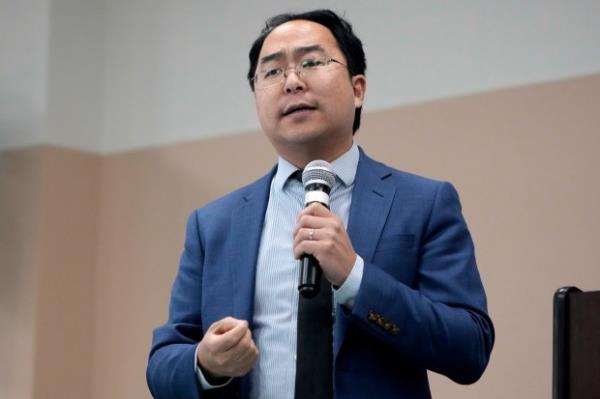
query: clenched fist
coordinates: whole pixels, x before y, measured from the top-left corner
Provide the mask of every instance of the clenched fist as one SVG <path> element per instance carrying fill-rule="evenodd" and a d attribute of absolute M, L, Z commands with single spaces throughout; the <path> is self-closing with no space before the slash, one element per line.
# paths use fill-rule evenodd
<path fill-rule="evenodd" d="M 247 321 L 235 319 L 231 317 L 227 317 L 213 323 L 209 328 L 203 338 L 200 342 L 198 350 L 198 362 L 203 371 L 207 372 L 209 376 L 214 378 L 225 377 L 236 377 L 245 375 L 251 370 L 258 356 L 258 351 L 252 337 Z"/>

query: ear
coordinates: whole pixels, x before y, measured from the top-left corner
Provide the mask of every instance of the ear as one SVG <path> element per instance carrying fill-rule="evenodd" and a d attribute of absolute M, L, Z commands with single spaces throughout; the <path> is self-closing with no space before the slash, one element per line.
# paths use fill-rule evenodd
<path fill-rule="evenodd" d="M 354 104 L 355 108 L 362 107 L 366 90 L 366 77 L 361 74 L 352 77 L 351 81 L 353 89 L 354 95 Z"/>

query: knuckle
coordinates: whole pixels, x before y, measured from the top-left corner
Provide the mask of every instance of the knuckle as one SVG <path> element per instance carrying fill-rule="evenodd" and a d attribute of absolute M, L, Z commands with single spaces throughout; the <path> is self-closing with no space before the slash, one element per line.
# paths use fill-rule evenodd
<path fill-rule="evenodd" d="M 247 335 L 242 338 L 241 344 L 244 349 L 248 349 L 250 347 L 251 343 L 251 338 Z"/>

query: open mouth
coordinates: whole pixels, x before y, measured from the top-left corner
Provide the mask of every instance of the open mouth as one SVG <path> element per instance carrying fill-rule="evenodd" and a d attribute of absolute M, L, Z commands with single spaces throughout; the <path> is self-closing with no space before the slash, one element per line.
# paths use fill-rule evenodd
<path fill-rule="evenodd" d="M 309 111 L 316 109 L 317 108 L 312 106 L 301 104 L 303 105 L 292 106 L 287 109 L 283 112 L 283 116 L 287 116 L 292 114 L 304 112 Z"/>

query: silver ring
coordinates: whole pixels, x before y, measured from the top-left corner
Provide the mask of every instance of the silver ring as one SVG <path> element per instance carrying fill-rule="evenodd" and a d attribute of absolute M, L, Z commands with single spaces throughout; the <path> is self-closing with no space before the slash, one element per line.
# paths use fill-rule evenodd
<path fill-rule="evenodd" d="M 314 236 L 315 230 L 313 229 L 312 228 L 309 232 L 309 240 L 314 240 Z"/>

